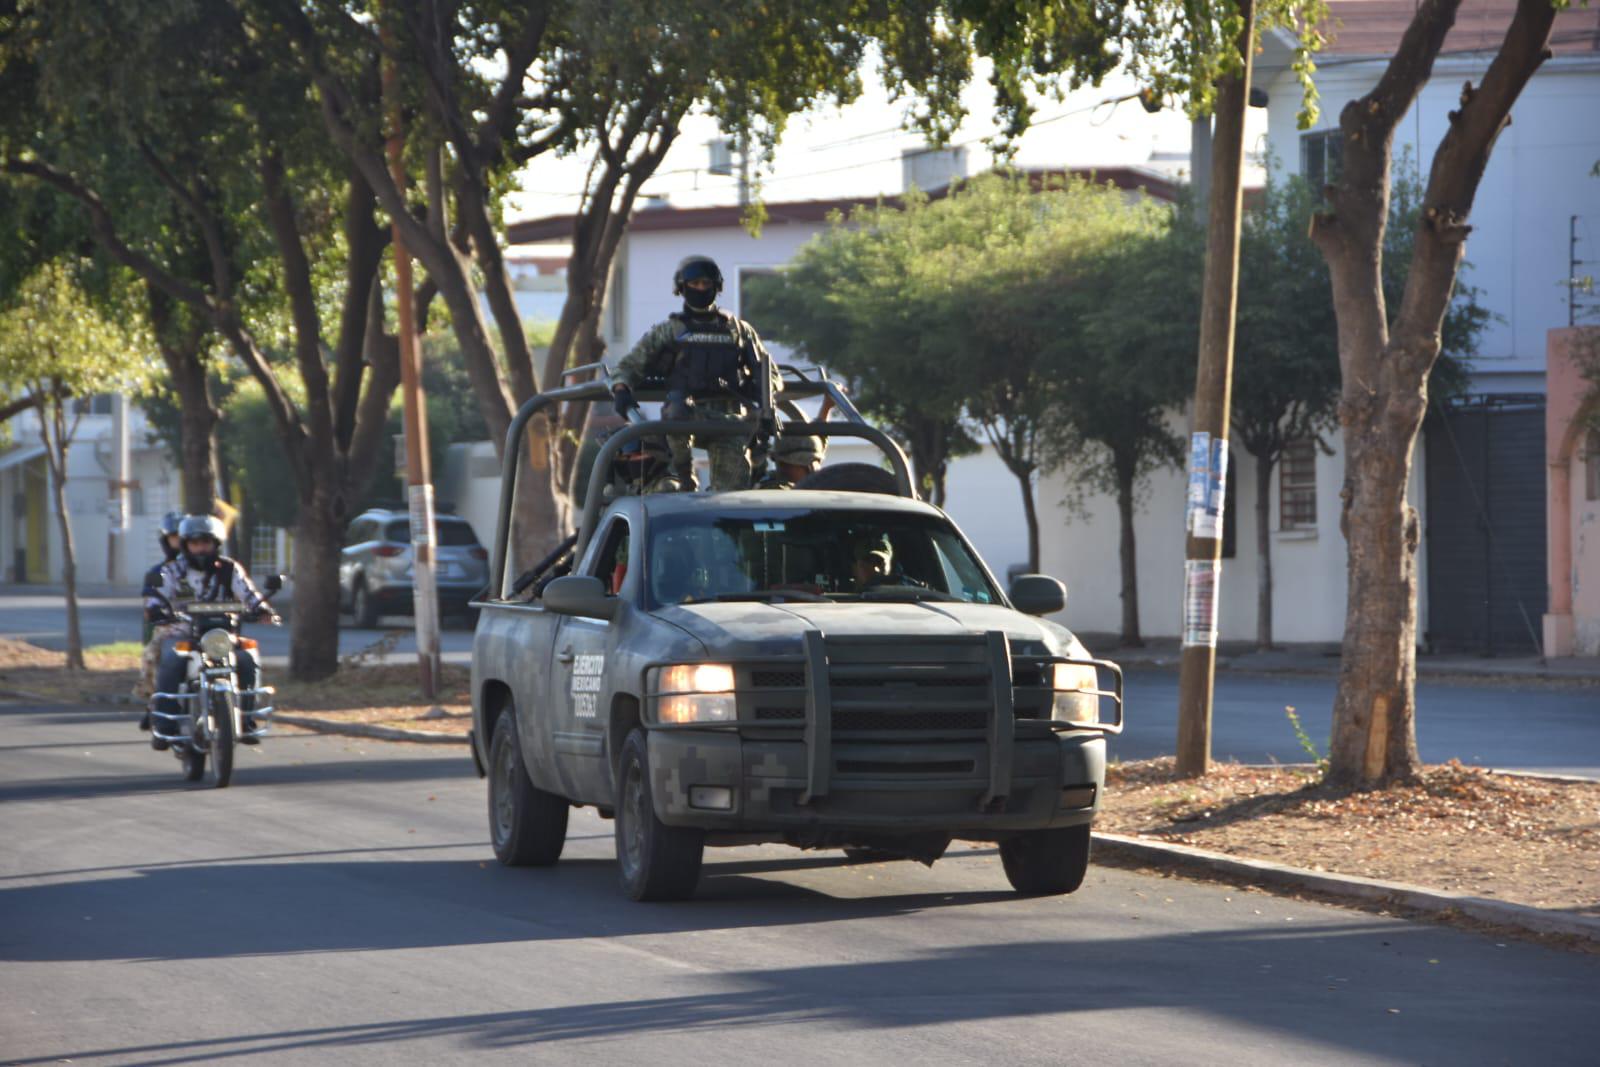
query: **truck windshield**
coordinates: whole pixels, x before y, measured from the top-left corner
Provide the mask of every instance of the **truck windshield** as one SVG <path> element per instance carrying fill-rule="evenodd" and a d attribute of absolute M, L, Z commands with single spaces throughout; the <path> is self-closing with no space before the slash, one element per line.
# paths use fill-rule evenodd
<path fill-rule="evenodd" d="M 884 511 L 788 509 L 761 514 L 680 513 L 651 518 L 647 575 L 650 595 L 655 606 L 722 600 L 821 600 L 836 601 L 951 600 L 993 604 L 1000 599 L 971 550 L 949 524 L 934 516 Z"/>

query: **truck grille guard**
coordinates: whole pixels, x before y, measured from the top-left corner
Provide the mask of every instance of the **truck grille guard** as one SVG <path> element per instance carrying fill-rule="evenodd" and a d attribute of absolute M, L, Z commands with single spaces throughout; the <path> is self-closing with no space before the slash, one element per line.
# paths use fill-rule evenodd
<path fill-rule="evenodd" d="M 978 805 L 985 812 L 999 806 L 1011 792 L 1018 719 L 1033 724 L 1031 730 L 1120 734 L 1123 723 L 1123 678 L 1119 666 L 1106 660 L 1043 655 L 1016 656 L 1007 635 L 999 631 L 918 639 L 863 637 L 828 640 L 820 630 L 804 633 L 802 659 L 766 660 L 757 666 L 735 665 L 737 720 L 663 724 L 655 713 L 658 699 L 680 693 L 647 691 L 646 727 L 653 730 L 709 730 L 738 733 L 756 727 L 800 727 L 806 750 L 805 781 L 798 803 L 805 806 L 827 796 L 832 786 L 836 742 L 911 742 L 952 737 L 984 741 L 987 754 L 985 783 Z M 1095 697 L 1099 706 L 1115 706 L 1114 721 L 1079 722 L 1053 719 L 1053 668 L 1057 663 L 1095 669 L 1096 688 L 1059 691 Z M 798 689 L 803 695 L 802 707 L 756 707 L 760 698 L 792 698 Z M 1100 688 L 1101 671 L 1111 676 L 1111 688 Z M 1017 698 L 1022 692 L 1031 695 L 1026 707 Z"/>

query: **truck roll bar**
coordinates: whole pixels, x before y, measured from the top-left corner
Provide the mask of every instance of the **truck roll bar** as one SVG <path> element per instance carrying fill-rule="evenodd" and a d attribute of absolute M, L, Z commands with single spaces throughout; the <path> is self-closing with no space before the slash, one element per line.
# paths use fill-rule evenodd
<path fill-rule="evenodd" d="M 779 365 L 785 376 L 783 393 L 771 398 L 767 379 L 762 375 L 761 393 L 770 405 L 776 399 L 792 419 L 779 427 L 780 436 L 856 437 L 875 445 L 888 458 L 900 495 L 917 500 L 908 460 L 896 442 L 884 432 L 867 422 L 839 385 L 818 369 L 815 378 L 791 366 Z M 610 403 L 612 395 L 605 367 L 599 366 L 596 378 L 538 393 L 519 408 L 508 429 L 504 447 L 490 586 L 496 600 L 504 597 L 507 586 L 505 568 L 509 544 L 509 530 L 526 429 L 530 420 L 550 406 L 564 402 Z M 759 420 L 718 422 L 695 420 L 646 420 L 635 410 L 628 421 L 604 441 L 593 461 L 574 552 L 580 556 L 586 548 L 603 507 L 604 478 L 595 478 L 592 472 L 608 470 L 623 444 L 648 436 L 683 433 L 701 440 L 723 437 L 753 438 L 759 429 Z M 790 401 L 826 395 L 843 416 L 841 421 L 796 421 L 799 412 Z M 644 401 L 662 400 L 657 390 L 640 389 L 635 392 Z M 595 363 L 567 371 L 563 376 L 596 369 Z"/>

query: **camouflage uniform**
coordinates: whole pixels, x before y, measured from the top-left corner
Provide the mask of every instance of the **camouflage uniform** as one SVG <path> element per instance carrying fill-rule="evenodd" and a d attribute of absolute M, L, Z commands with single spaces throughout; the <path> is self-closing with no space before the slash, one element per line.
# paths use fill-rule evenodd
<path fill-rule="evenodd" d="M 693 402 L 693 418 L 706 421 L 739 421 L 745 417 L 745 407 L 727 386 L 715 390 L 695 377 L 696 355 L 702 351 L 735 348 L 740 368 L 736 390 L 752 403 L 757 397 L 755 376 L 765 367 L 774 397 L 782 388 L 781 376 L 753 327 L 729 313 L 713 306 L 705 312 L 685 310 L 652 327 L 617 365 L 613 379 L 633 390 L 647 377 L 667 378 L 669 391 L 683 391 Z M 711 467 L 711 488 L 719 491 L 750 488 L 751 462 L 747 442 L 738 438 L 716 438 L 704 443 Z M 674 473 L 681 477 L 692 471 L 691 436 L 674 434 L 667 438 Z M 682 416 L 668 410 L 670 403 L 663 408 L 666 418 Z"/>

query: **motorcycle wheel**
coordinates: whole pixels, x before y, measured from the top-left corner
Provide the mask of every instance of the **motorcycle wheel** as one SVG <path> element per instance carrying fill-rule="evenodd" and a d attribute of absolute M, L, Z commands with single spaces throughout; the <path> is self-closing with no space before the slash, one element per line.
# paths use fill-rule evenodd
<path fill-rule="evenodd" d="M 232 712 L 226 693 L 212 691 L 209 698 L 211 727 L 210 732 L 210 782 L 214 788 L 225 788 L 230 784 L 236 740 Z"/>

